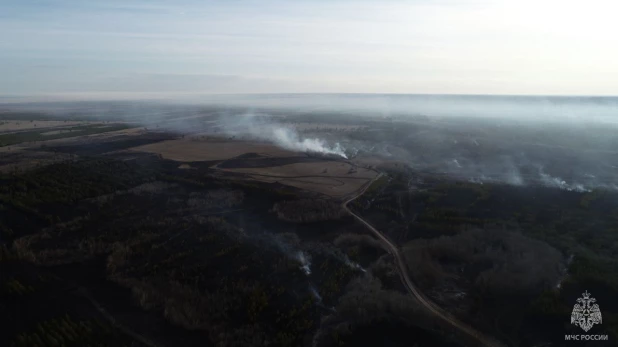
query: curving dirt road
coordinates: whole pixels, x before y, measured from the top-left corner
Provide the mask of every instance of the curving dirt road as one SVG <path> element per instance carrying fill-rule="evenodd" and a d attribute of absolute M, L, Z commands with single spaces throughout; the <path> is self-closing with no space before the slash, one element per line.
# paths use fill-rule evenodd
<path fill-rule="evenodd" d="M 388 238 L 361 217 L 348 208 L 347 205 L 354 200 L 363 195 L 368 188 L 383 175 L 380 173 L 355 195 L 343 202 L 342 207 L 356 219 L 363 224 L 377 236 L 383 243 L 387 247 L 387 251 L 394 256 L 400 277 L 407 290 L 424 306 L 431 312 L 458 330 L 475 339 L 482 346 L 500 347 L 504 346 L 500 342 L 492 338 L 486 336 L 472 327 L 460 321 L 441 309 L 422 294 L 414 284 L 409 276 L 404 259 L 396 245 L 391 242 Z"/>

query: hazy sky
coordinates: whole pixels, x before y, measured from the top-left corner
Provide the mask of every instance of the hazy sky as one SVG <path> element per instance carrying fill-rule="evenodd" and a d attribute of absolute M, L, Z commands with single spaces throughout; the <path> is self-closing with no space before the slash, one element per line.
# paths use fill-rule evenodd
<path fill-rule="evenodd" d="M 354 0 L 212 1 L 180 0 L 176 1 L 0 0 L 0 95 L 67 93 L 73 94 L 126 95 L 133 93 L 242 93 L 303 92 L 506 94 L 618 95 L 618 0 L 454 0 L 372 1 Z"/>

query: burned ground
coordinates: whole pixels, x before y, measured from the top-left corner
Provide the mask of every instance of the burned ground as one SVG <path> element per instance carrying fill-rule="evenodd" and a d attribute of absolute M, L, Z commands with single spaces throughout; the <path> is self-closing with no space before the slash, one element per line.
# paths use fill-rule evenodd
<path fill-rule="evenodd" d="M 333 307 L 338 307 L 350 280 L 368 275 L 363 271 L 385 253 L 382 249 L 350 243 L 335 245 L 334 240 L 340 235 L 366 235 L 364 228 L 340 212 L 332 213 L 337 203 L 314 199 L 313 195 L 285 185 L 218 179 L 208 167 L 185 170 L 178 168 L 178 163 L 153 156 L 141 156 L 127 161 L 105 156 L 66 161 L 26 172 L 3 176 L 0 190 L 3 251 L 3 287 L 11 300 L 1 304 L 14 314 L 3 322 L 2 344 L 28 345 L 28 341 L 43 339 L 43 344 L 53 344 L 55 340 L 76 346 L 94 339 L 102 345 L 167 345 L 294 346 L 309 343 L 317 332 L 330 329 L 321 323 L 321 317 L 331 315 Z M 417 341 L 440 341 L 431 328 L 420 325 Z M 414 321 L 413 308 L 385 316 L 380 322 L 393 320 L 406 311 Z M 356 325 L 354 317 L 347 313 L 337 320 Z M 340 340 L 354 341 L 355 335 L 341 335 Z M 85 328 L 80 334 L 74 325 Z"/>
<path fill-rule="evenodd" d="M 301 156 L 277 158 L 267 157 L 262 157 L 256 153 L 249 157 L 244 155 L 224 161 L 217 167 L 225 169 L 248 168 L 262 168 L 273 167 L 298 163 L 320 163 L 328 161 L 328 159 L 317 157 Z"/>

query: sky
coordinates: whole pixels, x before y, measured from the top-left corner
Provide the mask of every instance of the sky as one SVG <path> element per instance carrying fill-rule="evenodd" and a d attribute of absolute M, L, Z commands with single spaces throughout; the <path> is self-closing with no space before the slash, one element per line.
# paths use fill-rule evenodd
<path fill-rule="evenodd" d="M 27 95 L 109 96 L 250 93 L 386 93 L 562 95 L 618 95 L 618 2 L 611 0 L 574 1 L 570 0 L 312 0 L 209 1 L 185 0 L 170 1 L 18 0 L 0 0 L 0 96 Z"/>

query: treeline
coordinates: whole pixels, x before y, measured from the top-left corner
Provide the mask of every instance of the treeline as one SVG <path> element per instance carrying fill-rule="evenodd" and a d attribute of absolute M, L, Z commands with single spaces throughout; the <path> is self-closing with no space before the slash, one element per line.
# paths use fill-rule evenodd
<path fill-rule="evenodd" d="M 385 345 L 385 336 L 388 336 L 388 341 L 394 345 L 410 346 L 427 345 L 443 345 L 444 340 L 452 339 L 449 346 L 459 346 L 455 342 L 455 332 L 445 325 L 410 296 L 404 293 L 385 289 L 379 279 L 369 274 L 351 281 L 331 314 L 322 319 L 321 326 L 313 340 L 320 346 L 374 346 Z M 463 337 L 458 335 L 459 342 Z"/>
<path fill-rule="evenodd" d="M 74 347 L 90 346 L 94 347 L 115 346 L 133 346 L 135 342 L 120 333 L 108 324 L 98 320 L 87 320 L 75 321 L 70 316 L 66 315 L 38 323 L 32 331 L 21 333 L 10 343 L 10 347 L 52 347 L 59 346 Z"/>
<path fill-rule="evenodd" d="M 119 190 L 133 187 L 152 178 L 147 172 L 139 171 L 126 162 L 101 159 L 92 159 L 66 162 L 55 164 L 36 170 L 17 175 L 6 175 L 0 176 L 0 199 L 14 202 L 33 207 L 44 204 L 73 203 L 85 198 L 99 196 Z"/>
<path fill-rule="evenodd" d="M 618 194 L 609 190 L 580 193 L 545 187 L 461 182 L 419 174 L 402 179 L 394 175 L 391 183 L 376 196 L 367 195 L 356 200 L 350 205 L 395 242 L 414 241 L 406 246 L 410 270 L 424 291 L 443 306 L 456 308 L 464 318 L 482 329 L 495 332 L 511 344 L 530 345 L 564 334 L 563 317 L 569 314 L 575 299 L 586 290 L 594 293 L 599 301 L 618 296 Z M 604 329 L 618 338 L 618 306 L 606 303 L 604 311 Z M 406 189 L 399 193 L 395 186 L 405 187 L 414 182 L 410 190 Z M 568 265 L 564 263 L 567 258 L 573 259 Z"/>
<path fill-rule="evenodd" d="M 310 340 L 324 310 L 336 303 L 350 280 L 362 272 L 349 264 L 358 259 L 340 256 L 332 250 L 302 249 L 311 256 L 312 270 L 311 285 L 296 256 L 301 244 L 287 241 L 260 247 L 255 224 L 279 230 L 290 229 L 271 215 L 263 218 L 271 206 L 279 218 L 297 223 L 339 219 L 343 213 L 338 202 L 316 199 L 299 199 L 294 189 L 276 184 L 219 180 L 199 170 L 176 170 L 160 166 L 95 159 L 57 164 L 19 175 L 3 176 L 0 191 L 2 216 L 14 216 L 19 205 L 25 221 L 37 212 L 43 218 L 51 216 L 50 222 L 31 228 L 20 227 L 16 218 L 6 225 L 17 230 L 10 251 L 0 247 L 0 259 L 15 258 L 43 267 L 66 268 L 66 277 L 87 289 L 91 278 L 109 285 L 111 281 L 130 289 L 139 306 L 179 327 L 192 331 L 204 341 L 223 346 L 301 346 Z M 11 282 L 11 290 L 24 291 L 17 282 Z M 24 236 L 26 228 L 36 234 Z M 76 264 L 99 264 L 82 268 Z M 112 301 L 125 299 L 107 298 Z M 27 334 L 26 328 L 19 333 Z"/>
<path fill-rule="evenodd" d="M 0 231 L 3 237 L 9 240 L 34 232 L 40 227 L 47 226 L 72 218 L 80 212 L 71 207 L 81 200 L 112 193 L 129 188 L 154 179 L 154 175 L 149 171 L 125 162 L 103 159 L 89 159 L 59 163 L 19 174 L 5 175 L 0 175 Z"/>
<path fill-rule="evenodd" d="M 522 330 L 526 320 L 526 309 L 534 299 L 546 291 L 551 291 L 559 284 L 566 272 L 566 261 L 560 252 L 546 243 L 529 238 L 519 233 L 493 229 L 469 229 L 452 236 L 444 236 L 432 239 L 418 239 L 407 244 L 403 249 L 408 268 L 415 280 L 445 306 L 465 308 L 461 313 L 466 321 L 472 322 L 483 330 L 491 331 L 498 338 L 505 341 L 519 341 L 514 345 L 520 345 L 519 337 L 525 335 Z"/>
<path fill-rule="evenodd" d="M 435 286 L 453 276 L 453 271 L 464 272 L 471 287 L 481 295 L 499 296 L 508 297 L 535 294 L 556 286 L 560 278 L 565 272 L 565 260 L 560 252 L 546 243 L 526 237 L 518 233 L 499 230 L 477 229 L 470 229 L 453 236 L 444 236 L 433 239 L 421 239 L 410 242 L 403 248 L 405 258 L 414 277 L 429 286 Z"/>
<path fill-rule="evenodd" d="M 165 183 L 153 181 L 97 198 L 82 200 L 76 206 L 90 206 L 90 210 L 74 208 L 81 215 L 66 222 L 57 223 L 34 235 L 19 238 L 13 244 L 13 251 L 22 259 L 44 266 L 100 261 L 105 265 L 98 275 L 130 289 L 138 305 L 177 326 L 202 334 L 202 340 L 225 346 L 300 346 L 311 333 L 319 318 L 319 309 L 307 288 L 306 279 L 298 261 L 289 255 L 294 250 L 280 249 L 286 245 L 264 249 L 256 246 L 247 234 L 252 233 L 242 212 L 216 214 L 222 209 L 241 210 L 245 202 L 245 190 L 231 189 L 224 184 L 208 188 L 185 183 Z M 325 298 L 335 300 L 351 276 L 348 266 L 338 263 L 324 269 L 325 277 L 315 285 Z"/>

